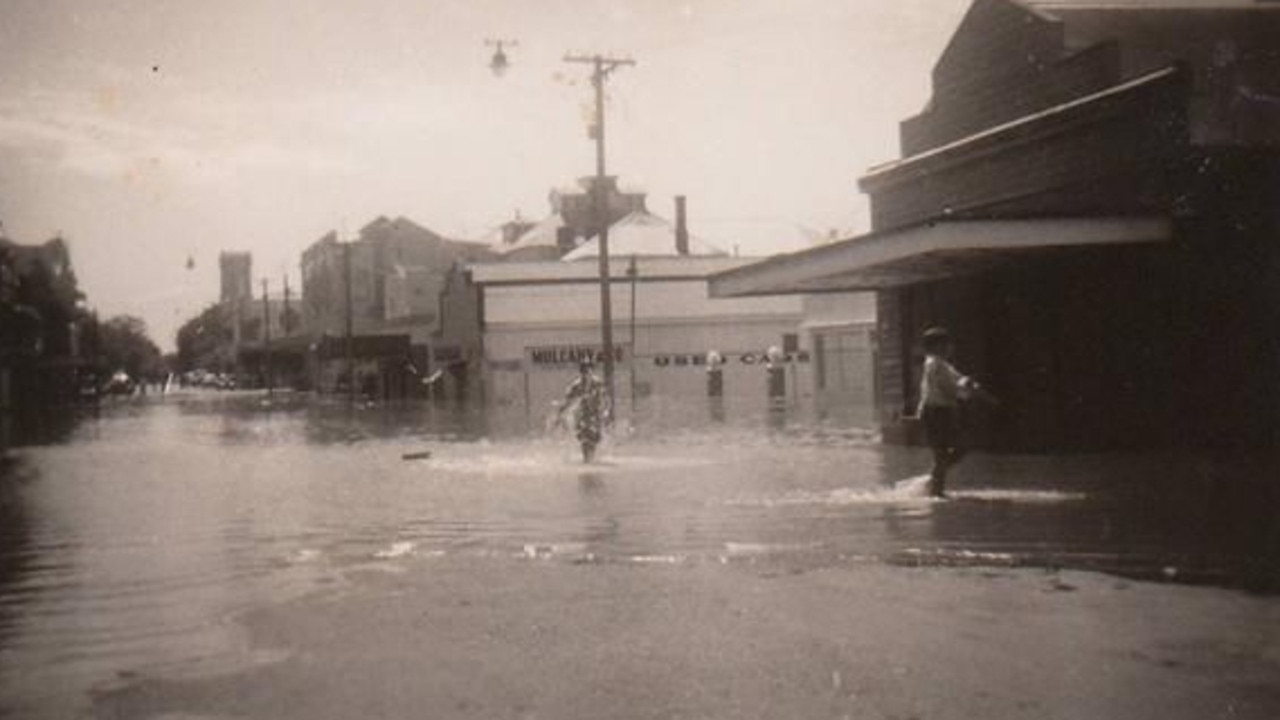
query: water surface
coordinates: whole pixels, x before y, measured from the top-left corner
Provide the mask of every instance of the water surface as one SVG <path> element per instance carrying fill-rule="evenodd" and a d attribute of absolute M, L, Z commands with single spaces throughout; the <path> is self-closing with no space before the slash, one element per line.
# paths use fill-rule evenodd
<path fill-rule="evenodd" d="M 866 430 L 775 414 L 755 417 L 682 408 L 625 424 L 606 442 L 599 462 L 583 466 L 569 437 L 543 431 L 542 417 L 425 404 L 359 407 L 301 397 L 205 393 L 111 404 L 54 444 L 21 449 L 0 480 L 0 706 L 16 717 L 63 716 L 93 686 L 147 668 L 215 653 L 237 639 L 227 617 L 336 582 L 353 569 L 395 570 L 440 555 L 583 563 L 715 563 L 773 572 L 859 564 L 1085 567 L 1163 581 L 1193 581 L 1266 589 L 1275 586 L 1278 539 L 1275 494 L 1263 465 L 1241 458 L 1170 457 L 972 458 L 955 474 L 952 501 L 938 502 L 922 496 L 927 459 L 919 450 L 884 448 Z"/>

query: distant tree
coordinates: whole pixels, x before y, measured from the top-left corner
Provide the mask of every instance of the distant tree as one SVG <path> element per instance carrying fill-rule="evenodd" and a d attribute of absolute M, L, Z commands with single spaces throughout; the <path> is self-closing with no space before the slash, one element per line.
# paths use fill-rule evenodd
<path fill-rule="evenodd" d="M 177 334 L 177 369 L 187 371 L 202 367 L 212 368 L 218 365 L 219 352 L 228 346 L 233 338 L 233 329 L 222 307 L 216 304 L 207 308 L 198 316 L 183 324 Z"/>
<path fill-rule="evenodd" d="M 112 318 L 101 324 L 97 331 L 97 358 L 108 372 L 123 370 L 134 378 L 157 377 L 164 373 L 165 367 L 160 350 L 148 336 L 145 322 L 135 316 L 121 315 Z"/>

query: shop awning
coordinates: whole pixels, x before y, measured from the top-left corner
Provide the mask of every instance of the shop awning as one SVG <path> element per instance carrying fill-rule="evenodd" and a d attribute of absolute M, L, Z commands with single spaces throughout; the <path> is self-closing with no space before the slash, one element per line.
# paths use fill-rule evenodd
<path fill-rule="evenodd" d="M 711 297 L 720 297 L 848 291 L 869 291 L 927 282 L 976 272 L 1022 257 L 1057 249 L 1167 242 L 1171 236 L 1171 222 L 1165 217 L 1125 217 L 1117 218 L 1078 218 L 938 221 L 891 231 L 872 233 L 793 254 L 783 255 L 709 277 Z"/>

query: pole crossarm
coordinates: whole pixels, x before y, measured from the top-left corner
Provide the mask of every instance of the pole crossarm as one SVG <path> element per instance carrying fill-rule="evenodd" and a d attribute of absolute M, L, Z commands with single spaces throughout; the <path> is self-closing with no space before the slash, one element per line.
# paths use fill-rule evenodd
<path fill-rule="evenodd" d="M 636 65 L 636 60 L 629 58 L 624 58 L 610 57 L 597 54 L 593 55 L 572 54 L 568 54 L 563 58 L 564 62 L 589 64 L 598 66 L 599 72 L 608 73 L 620 66 L 632 66 Z"/>

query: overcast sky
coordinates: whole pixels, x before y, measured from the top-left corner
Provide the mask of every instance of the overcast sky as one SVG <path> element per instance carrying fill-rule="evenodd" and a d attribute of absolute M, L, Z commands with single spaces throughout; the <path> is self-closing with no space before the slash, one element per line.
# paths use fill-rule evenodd
<path fill-rule="evenodd" d="M 0 216 L 5 236 L 30 244 L 61 234 L 69 241 L 82 288 L 103 317 L 127 312 L 144 318 L 158 344 L 169 350 L 178 325 L 218 298 L 217 255 L 220 250 L 252 250 L 255 280 L 267 276 L 276 292 L 286 271 L 297 288 L 299 252 L 330 229 L 352 234 L 377 215 L 404 216 L 450 237 L 478 237 L 518 211 L 533 220 L 548 214 L 547 192 L 594 172 L 594 147 L 585 132 L 592 100 L 587 67 L 561 62 L 566 52 L 605 53 L 636 59 L 609 79 L 607 113 L 609 170 L 629 186 L 648 191 L 650 209 L 670 218 L 673 194 L 687 195 L 692 230 L 745 219 L 797 224 L 821 231 L 866 229 L 865 204 L 854 183 L 868 166 L 897 157 L 897 122 L 919 111 L 928 99 L 930 70 L 968 5 L 967 0 L 2 0 L 0 8 Z M 491 75 L 485 38 L 517 38 L 506 77 Z"/>

